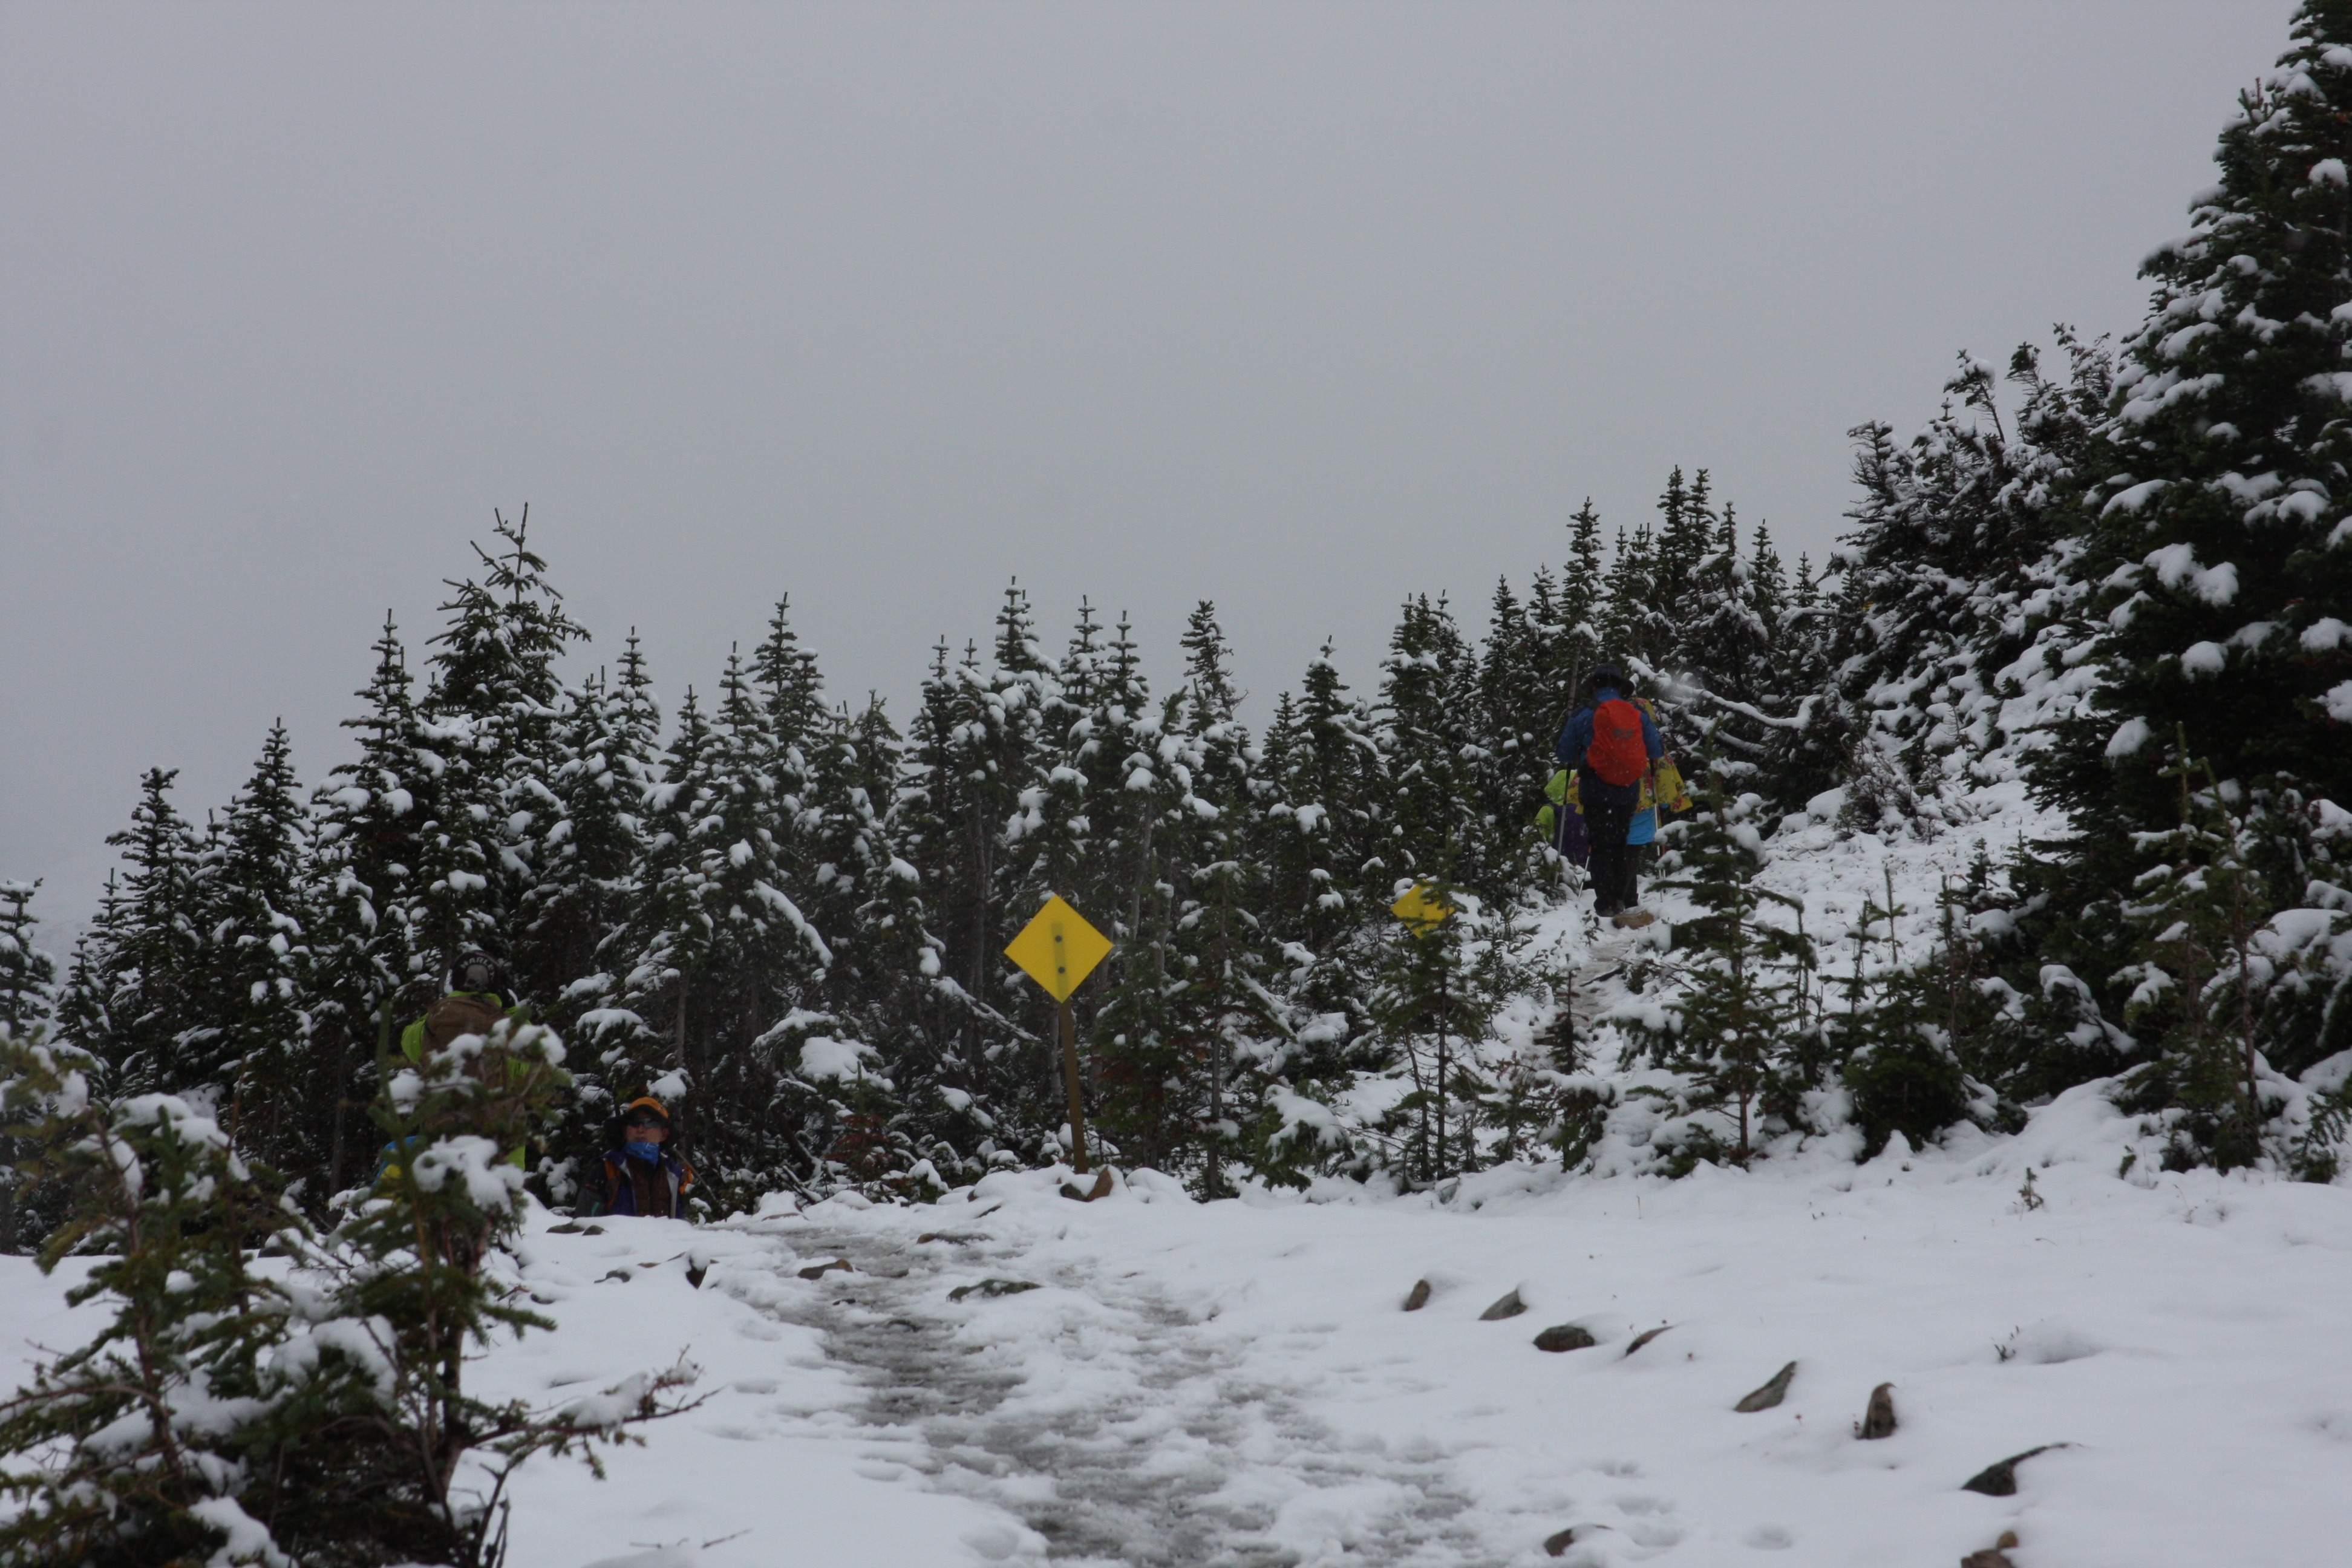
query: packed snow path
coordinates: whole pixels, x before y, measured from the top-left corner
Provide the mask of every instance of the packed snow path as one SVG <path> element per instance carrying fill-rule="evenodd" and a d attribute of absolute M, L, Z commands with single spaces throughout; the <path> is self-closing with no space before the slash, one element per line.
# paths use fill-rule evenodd
<path fill-rule="evenodd" d="M 1244 1367 L 1244 1345 L 1138 1274 L 1117 1279 L 1068 1263 L 1044 1269 L 986 1230 L 990 1209 L 912 1243 L 866 1228 L 815 1223 L 793 1233 L 795 1250 L 778 1264 L 797 1277 L 803 1258 L 848 1261 L 852 1268 L 821 1274 L 824 1295 L 778 1309 L 786 1318 L 821 1330 L 830 1355 L 853 1366 L 870 1396 L 861 1414 L 887 1432 L 920 1437 L 917 1467 L 941 1487 L 1003 1506 L 1043 1536 L 1055 1563 L 1205 1568 L 1287 1568 L 1301 1562 L 1299 1528 L 1319 1510 L 1353 1516 L 1377 1498 L 1379 1515 L 1346 1542 L 1351 1563 L 1406 1565 L 1499 1563 L 1453 1522 L 1466 1502 L 1430 1457 L 1342 1444 L 1302 1407 L 1299 1390 Z M 952 1289 L 974 1305 L 973 1321 L 1003 1315 L 1033 1289 L 1055 1291 L 1061 1369 L 1045 1387 L 940 1309 Z M 1294 1348 L 1309 1366 L 1328 1348 L 1329 1332 L 1297 1335 Z"/>
<path fill-rule="evenodd" d="M 535 1214 L 512 1258 L 496 1263 L 557 1325 L 495 1348 L 471 1374 L 481 1392 L 555 1403 L 687 1356 L 709 1398 L 606 1458 L 608 1479 L 542 1457 L 516 1479 L 511 1568 L 1045 1568 L 1056 1564 L 1668 1568 L 1948 1568 L 2014 1531 L 2014 1568 L 2289 1568 L 2338 1561 L 2352 1532 L 2351 1188 L 2154 1170 L 2136 1125 L 2085 1089 L 2042 1110 L 2014 1140 L 1955 1133 L 1948 1147 L 1856 1164 L 1837 1146 L 1673 1183 L 1513 1166 L 1468 1175 L 1448 1192 L 1384 1199 L 1345 1185 L 1202 1206 L 1146 1173 L 1098 1205 L 1065 1201 L 1052 1173 L 1005 1173 L 929 1208 L 772 1202 L 761 1214 L 701 1227 L 629 1218 L 583 1226 Z M 83 1343 L 103 1310 L 61 1305 L 84 1263 L 43 1279 L 26 1258 L 0 1258 L 0 1342 L 19 1378 L 35 1347 Z M 1866 1442 L 1854 1430 L 1877 1385 L 1890 1383 L 1898 1431 Z M 1963 1489 L 1990 1465 L 2048 1444 L 1998 1497 Z M 1734 1405 L 1794 1361 L 1783 1404 L 1747 1414 Z M 1592 1345 L 1546 1354 L 1538 1332 L 1573 1324 Z M 1416 1279 L 1433 1287 L 1421 1310 L 1403 1310 Z M 1527 1312 L 1484 1317 L 1508 1292 Z"/>

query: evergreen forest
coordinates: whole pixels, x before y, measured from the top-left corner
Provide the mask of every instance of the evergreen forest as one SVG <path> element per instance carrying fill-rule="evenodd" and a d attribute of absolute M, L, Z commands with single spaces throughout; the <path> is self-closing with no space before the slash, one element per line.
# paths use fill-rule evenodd
<path fill-rule="evenodd" d="M 2335 1174 L 2352 1089 L 2295 1087 L 2352 1042 L 2352 117 L 2351 4 L 2313 0 L 2276 74 L 2241 98 L 2184 235 L 2147 257 L 2146 320 L 2113 339 L 2057 328 L 1994 365 L 1962 354 L 1925 430 L 1855 429 L 1850 525 L 1831 559 L 1789 563 L 1699 467 L 1665 475 L 1652 515 L 1604 521 L 1588 503 L 1482 606 L 1412 596 L 1376 665 L 1345 670 L 1328 647 L 1265 714 L 1244 721 L 1215 605 L 1202 602 L 1176 634 L 1181 678 L 1155 687 L 1129 620 L 1005 592 L 985 637 L 934 643 L 913 709 L 839 700 L 782 599 L 721 668 L 657 699 L 656 651 L 572 618 L 541 530 L 499 516 L 425 628 L 383 623 L 349 720 L 354 760 L 307 779 L 281 727 L 225 805 L 186 803 L 163 765 L 142 776 L 101 908 L 61 957 L 42 950 L 32 882 L 0 883 L 0 1033 L 86 1052 L 91 1094 L 110 1104 L 164 1095 L 209 1107 L 234 1152 L 315 1218 L 376 1177 L 394 1040 L 467 948 L 496 952 L 531 1016 L 564 1043 L 569 1089 L 535 1102 L 530 1178 L 547 1203 L 572 1205 L 624 1102 L 651 1092 L 677 1115 L 707 1213 L 734 1212 L 781 1188 L 919 1199 L 1070 1154 L 1054 1005 L 1003 952 L 1048 896 L 1063 895 L 1117 944 L 1076 1001 L 1087 1116 L 1103 1157 L 1177 1175 L 1202 1197 L 1332 1175 L 1418 1186 L 1507 1159 L 1582 1160 L 1621 1102 L 1571 1020 L 1569 974 L 1537 925 L 1582 887 L 1536 824 L 1561 724 L 1596 662 L 1620 663 L 1656 710 L 1696 800 L 1656 869 L 1694 904 L 1626 1037 L 1665 1075 L 1687 1132 L 1657 1144 L 1664 1169 L 1762 1158 L 1777 1138 L 1856 1126 L 1870 1151 L 1965 1123 L 2013 1128 L 2024 1109 L 2091 1080 L 2168 1131 L 2171 1161 Z M 1979 792 L 2021 780 L 2060 826 L 1943 889 L 1931 949 L 1874 951 L 1897 891 L 1850 932 L 1804 932 L 1755 879 L 1776 829 L 1793 818 L 1922 839 L 1969 820 Z M 70 1173 L 18 1136 L 0 1245 L 35 1250 L 73 1213 Z M 1416 885 L 1454 914 L 1428 928 L 1391 913 Z"/>

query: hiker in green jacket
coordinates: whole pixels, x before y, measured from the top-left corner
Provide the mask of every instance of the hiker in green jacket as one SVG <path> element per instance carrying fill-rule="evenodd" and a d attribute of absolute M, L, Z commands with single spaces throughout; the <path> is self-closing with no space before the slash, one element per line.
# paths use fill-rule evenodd
<path fill-rule="evenodd" d="M 509 1002 L 504 966 L 491 954 L 478 948 L 464 951 L 452 964 L 447 979 L 448 991 L 405 1027 L 401 1037 L 401 1052 L 410 1063 L 422 1068 L 429 1052 L 443 1049 L 464 1035 L 488 1037 L 502 1020 L 519 1026 L 530 1021 L 529 1007 Z M 397 1173 L 399 1150 L 393 1144 L 385 1144 L 380 1175 Z M 518 1145 L 505 1159 L 519 1168 L 527 1168 L 526 1149 Z M 510 1075 L 519 1064 L 509 1063 Z"/>
<path fill-rule="evenodd" d="M 429 1048 L 439 1050 L 467 1033 L 488 1037 L 501 1019 L 519 1026 L 530 1021 L 528 1008 L 510 1003 L 505 990 L 507 980 L 502 963 L 481 949 L 469 949 L 458 956 L 450 968 L 446 994 L 404 1028 L 401 1040 L 402 1052 L 411 1063 L 422 1066 Z"/>

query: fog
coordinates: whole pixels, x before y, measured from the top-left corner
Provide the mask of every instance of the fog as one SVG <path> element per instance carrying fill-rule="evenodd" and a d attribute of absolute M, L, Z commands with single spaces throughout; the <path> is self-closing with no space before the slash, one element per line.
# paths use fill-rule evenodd
<path fill-rule="evenodd" d="M 499 509 L 520 510 L 603 659 L 636 626 L 667 701 L 712 676 L 785 592 L 837 698 L 880 690 L 903 718 L 936 638 L 985 637 L 1005 584 L 1017 577 L 1057 647 L 1080 598 L 1129 614 L 1160 672 L 1195 600 L 1215 601 L 1258 718 L 1328 636 L 1351 684 L 1369 686 L 1402 596 L 1445 591 L 1475 623 L 1497 579 L 1559 558 L 1565 517 L 1589 494 L 1611 527 L 1640 521 L 1675 464 L 1712 468 L 1720 493 L 1817 561 L 1843 526 L 1852 426 L 1875 416 L 1908 432 L 1931 415 L 1957 350 L 1995 359 L 2062 320 L 2098 333 L 2137 323 L 2139 258 L 2180 229 L 2233 97 L 2284 49 L 2287 1 L 1740 5 L 150 6 L 16 4 L 0 22 L 0 877 L 44 877 L 49 948 L 89 909 L 144 766 L 176 766 L 190 815 L 226 801 L 280 715 L 312 783 L 335 762 L 387 607 L 420 664 L 444 590 Z"/>

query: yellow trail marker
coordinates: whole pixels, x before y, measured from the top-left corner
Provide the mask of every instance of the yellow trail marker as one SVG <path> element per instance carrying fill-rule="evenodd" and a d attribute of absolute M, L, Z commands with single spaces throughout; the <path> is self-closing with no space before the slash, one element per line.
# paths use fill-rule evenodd
<path fill-rule="evenodd" d="M 1068 998 L 1114 946 L 1060 896 L 1055 895 L 1008 945 L 1004 953 L 1056 1001 L 1076 1172 L 1087 1173 L 1080 1072 L 1076 1046 L 1074 1016 Z"/>
<path fill-rule="evenodd" d="M 1065 1002 L 1114 945 L 1056 894 L 1005 948 L 1005 954 L 1058 1002 Z"/>
<path fill-rule="evenodd" d="M 1417 882 L 1391 904 L 1391 913 L 1416 928 L 1415 935 L 1427 935 L 1454 912 L 1451 903 L 1428 884 Z"/>

